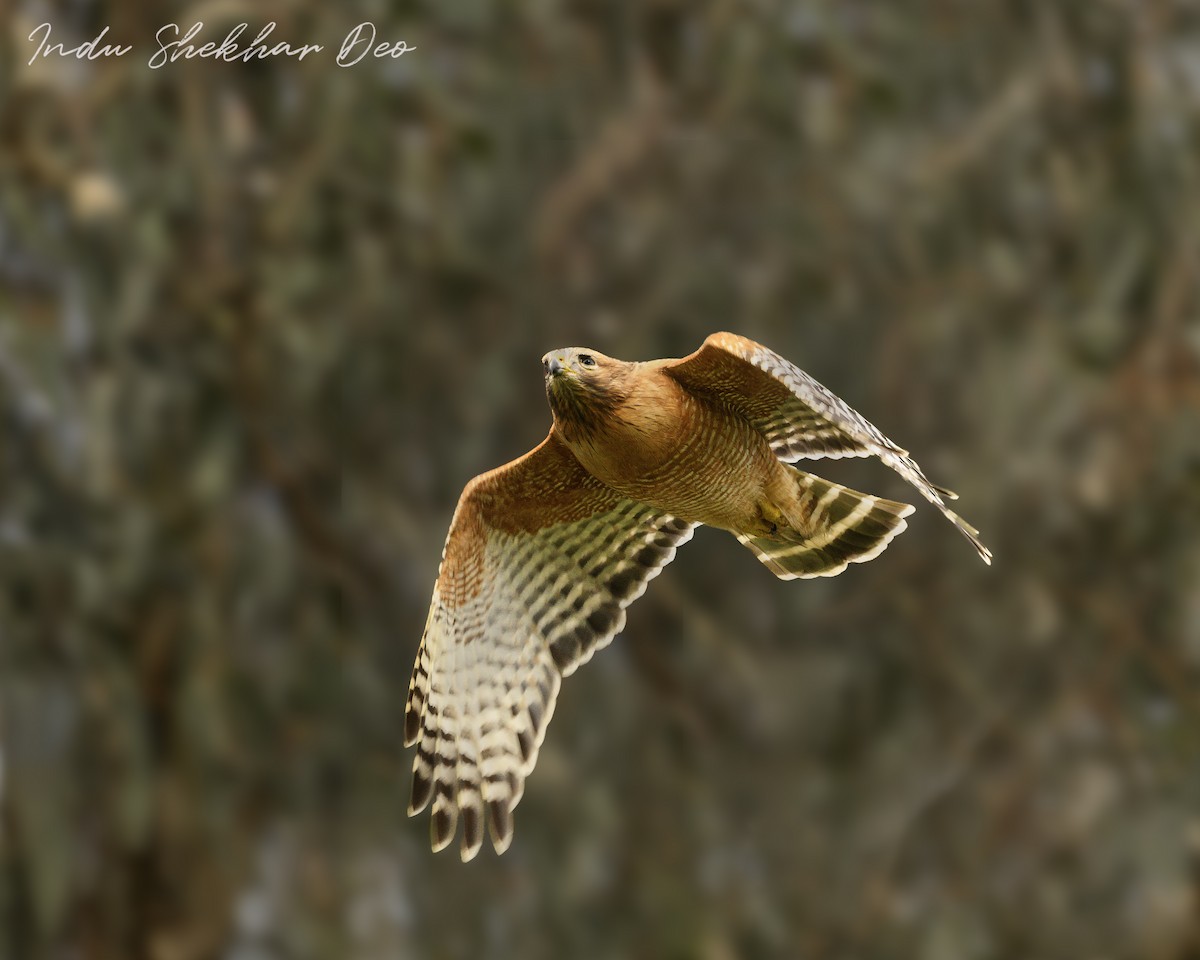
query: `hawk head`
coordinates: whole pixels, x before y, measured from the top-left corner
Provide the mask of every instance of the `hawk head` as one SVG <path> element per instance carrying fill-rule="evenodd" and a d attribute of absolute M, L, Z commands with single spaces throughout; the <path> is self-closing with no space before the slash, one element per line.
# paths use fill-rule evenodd
<path fill-rule="evenodd" d="M 625 379 L 633 364 L 612 358 L 586 347 L 569 347 L 549 351 L 542 359 L 548 401 L 557 422 L 568 432 L 592 432 L 626 397 Z"/>

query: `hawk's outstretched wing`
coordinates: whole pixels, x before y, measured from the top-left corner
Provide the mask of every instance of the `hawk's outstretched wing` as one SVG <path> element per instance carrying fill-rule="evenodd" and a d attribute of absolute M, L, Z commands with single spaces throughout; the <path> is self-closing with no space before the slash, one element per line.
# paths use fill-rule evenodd
<path fill-rule="evenodd" d="M 512 814 L 536 759 L 563 675 L 569 674 L 624 628 L 626 608 L 692 534 L 693 525 L 646 505 L 625 499 L 588 474 L 554 434 L 524 457 L 472 480 L 463 492 L 452 521 L 410 685 L 405 715 L 405 745 L 417 744 L 410 816 L 432 803 L 432 845 L 438 851 L 452 841 L 460 813 L 463 821 L 462 859 L 472 859 L 482 846 L 485 815 L 495 848 L 502 853 L 512 839 Z"/>
<path fill-rule="evenodd" d="M 714 399 L 744 415 L 765 436 L 779 459 L 789 463 L 804 458 L 876 456 L 911 483 L 965 534 L 985 562 L 991 563 L 991 551 L 979 540 L 978 531 L 947 506 L 945 499 L 957 499 L 955 494 L 929 482 L 915 460 L 851 407 L 808 374 L 768 348 L 746 338 L 730 333 L 717 333 L 709 336 L 699 350 L 684 359 L 661 362 L 661 369 L 691 391 Z"/>

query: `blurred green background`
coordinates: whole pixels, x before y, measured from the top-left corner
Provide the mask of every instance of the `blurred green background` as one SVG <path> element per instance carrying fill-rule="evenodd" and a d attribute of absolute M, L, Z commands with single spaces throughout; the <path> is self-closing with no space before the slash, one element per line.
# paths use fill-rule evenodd
<path fill-rule="evenodd" d="M 1200 957 L 1200 5 L 1184 0 L 1049 0 L 421 2 L 11 2 L 0 18 L 0 956 L 14 960 L 272 960 L 286 958 L 826 958 L 1196 960 Z M 429 853 L 427 818 L 406 819 L 411 753 L 400 746 L 403 701 L 446 528 L 464 482 L 540 442 L 549 424 L 538 358 L 550 347 L 583 343 L 628 360 L 686 354 L 718 328 L 757 338 L 810 371 L 913 452 L 934 481 L 951 486 L 997 556 L 990 570 L 931 508 L 880 558 L 830 581 L 779 583 L 728 535 L 703 530 L 632 610 L 624 636 L 567 682 L 505 857 Z M 227 64 L 195 59 L 149 70 L 159 26 L 202 20 L 212 41 L 239 22 L 279 22 L 271 41 L 326 44 L 321 55 Z M 108 27 L 127 57 L 28 63 L 30 30 L 46 21 L 70 47 Z M 362 19 L 417 48 L 401 58 L 336 67 L 340 39 Z M 915 493 L 877 463 L 816 463 L 818 473 L 903 500 Z"/>

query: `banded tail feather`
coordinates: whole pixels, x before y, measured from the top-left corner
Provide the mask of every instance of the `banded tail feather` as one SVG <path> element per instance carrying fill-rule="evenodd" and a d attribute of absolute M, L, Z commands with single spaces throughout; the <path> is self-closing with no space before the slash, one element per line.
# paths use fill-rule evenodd
<path fill-rule="evenodd" d="M 771 537 L 739 535 L 739 539 L 780 579 L 833 576 L 843 571 L 849 563 L 867 561 L 881 553 L 892 539 L 907 527 L 905 517 L 914 511 L 912 506 L 862 493 L 790 467 L 795 476 L 803 520 Z"/>

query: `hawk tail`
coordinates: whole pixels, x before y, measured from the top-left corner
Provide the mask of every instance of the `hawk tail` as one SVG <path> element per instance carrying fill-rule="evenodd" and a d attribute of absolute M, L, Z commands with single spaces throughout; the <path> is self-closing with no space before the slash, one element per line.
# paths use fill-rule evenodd
<path fill-rule="evenodd" d="M 849 563 L 867 561 L 881 553 L 892 539 L 907 527 L 905 517 L 913 511 L 913 506 L 861 493 L 790 467 L 796 483 L 800 515 L 791 529 L 785 529 L 775 536 L 763 537 L 739 534 L 738 538 L 780 579 L 833 576 L 843 571 Z"/>

